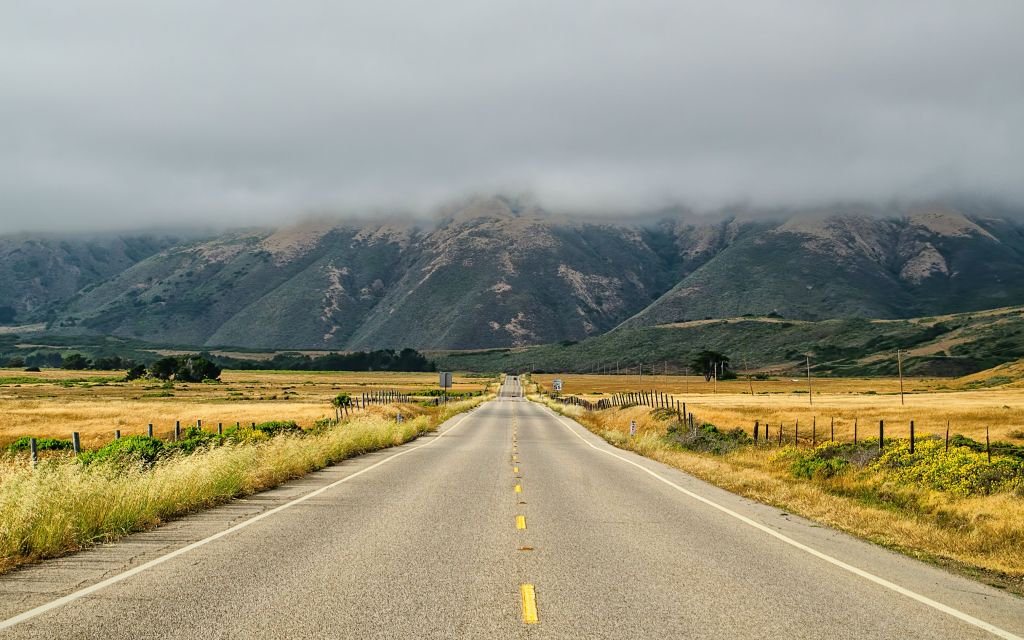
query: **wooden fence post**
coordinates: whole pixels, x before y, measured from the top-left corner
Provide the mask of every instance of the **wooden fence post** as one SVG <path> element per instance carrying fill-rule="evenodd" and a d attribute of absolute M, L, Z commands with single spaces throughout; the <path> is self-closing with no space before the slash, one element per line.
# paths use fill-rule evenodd
<path fill-rule="evenodd" d="M 910 452 L 912 455 L 915 451 L 915 425 L 914 420 L 910 420 Z"/>
<path fill-rule="evenodd" d="M 798 439 L 799 435 L 799 421 L 798 418 L 795 422 L 794 441 L 794 446 L 799 447 L 799 443 Z"/>
<path fill-rule="evenodd" d="M 992 458 L 991 454 L 990 441 L 989 431 L 989 427 L 987 424 L 986 429 L 986 448 L 987 460 L 989 464 L 991 464 Z"/>
<path fill-rule="evenodd" d="M 30 449 L 31 463 L 34 468 L 38 462 L 38 457 L 37 442 L 36 438 L 30 438 Z"/>
<path fill-rule="evenodd" d="M 119 430 L 115 430 L 115 440 L 119 440 L 121 437 L 121 431 Z"/>
<path fill-rule="evenodd" d="M 947 420 L 947 425 L 945 435 L 945 450 L 948 454 L 949 444 L 949 440 L 950 422 L 951 421 Z"/>
<path fill-rule="evenodd" d="M 884 447 L 884 420 L 879 420 L 879 440 L 878 447 L 879 451 L 882 451 Z"/>
<path fill-rule="evenodd" d="M 74 454 L 77 455 L 81 453 L 80 436 L 79 432 L 76 431 L 72 433 L 72 445 Z"/>
<path fill-rule="evenodd" d="M 151 438 L 153 437 L 153 425 L 154 424 L 150 423 L 148 424 L 147 433 L 148 437 Z"/>
<path fill-rule="evenodd" d="M 755 446 L 758 442 L 759 434 L 759 422 L 755 421 L 753 432 L 753 438 Z"/>
<path fill-rule="evenodd" d="M 174 441 L 176 442 L 180 440 L 181 430 L 180 425 L 180 421 L 176 421 L 174 432 Z"/>
<path fill-rule="evenodd" d="M 857 440 L 858 432 L 857 434 L 858 426 L 858 419 L 859 418 L 855 417 L 854 428 L 854 432 L 853 443 L 857 445 Z"/>
<path fill-rule="evenodd" d="M 223 435 L 223 423 L 219 422 L 218 425 L 218 435 L 221 436 Z"/>
<path fill-rule="evenodd" d="M 816 448 L 816 416 L 812 416 L 812 448 Z"/>
<path fill-rule="evenodd" d="M 830 434 L 830 441 L 833 442 L 835 441 L 834 430 L 834 416 L 831 417 Z"/>

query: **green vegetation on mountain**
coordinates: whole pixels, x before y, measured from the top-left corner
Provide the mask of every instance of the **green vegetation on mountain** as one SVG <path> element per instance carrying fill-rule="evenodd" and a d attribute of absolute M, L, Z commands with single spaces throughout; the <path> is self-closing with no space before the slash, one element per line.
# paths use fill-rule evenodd
<path fill-rule="evenodd" d="M 523 348 L 429 353 L 439 368 L 470 371 L 631 372 L 635 374 L 642 363 L 647 371 L 694 372 L 693 363 L 706 350 L 728 354 L 733 368 L 740 371 L 799 372 L 809 355 L 815 373 L 837 375 L 893 375 L 897 373 L 896 349 L 903 350 L 903 369 L 909 375 L 965 375 L 1024 358 L 1024 308 L 1014 307 L 989 311 L 902 320 L 837 319 L 814 322 L 789 320 L 773 317 L 744 317 L 637 328 L 622 328 L 588 340 Z"/>
<path fill-rule="evenodd" d="M 633 329 L 716 318 L 777 315 L 794 320 L 889 319 L 979 310 L 1024 303 L 1024 228 L 1011 213 L 974 205 L 959 208 L 938 204 L 886 208 L 838 206 L 818 211 L 726 211 L 705 217 L 671 210 L 644 218 L 561 217 L 512 198 L 471 198 L 440 212 L 433 222 L 406 220 L 320 221 L 274 230 L 235 231 L 200 241 L 175 242 L 155 237 L 61 244 L 24 237 L 0 238 L 0 269 L 15 274 L 0 283 L 0 334 L 31 332 L 78 337 L 109 336 L 152 344 L 278 350 L 361 351 L 410 347 L 433 350 L 503 348 L 592 339 L 620 326 Z M 857 333 L 856 321 L 837 325 Z M 44 320 L 47 326 L 10 327 Z"/>

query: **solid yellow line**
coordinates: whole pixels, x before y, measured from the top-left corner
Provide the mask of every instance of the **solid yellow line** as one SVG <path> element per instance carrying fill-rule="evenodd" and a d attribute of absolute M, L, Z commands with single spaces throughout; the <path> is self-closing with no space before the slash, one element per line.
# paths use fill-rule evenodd
<path fill-rule="evenodd" d="M 517 529 L 522 530 L 526 530 L 526 525 L 525 516 L 519 514 L 516 518 L 516 525 Z"/>
<path fill-rule="evenodd" d="M 518 466 L 514 466 L 513 469 L 513 473 L 519 473 L 519 468 Z"/>
<path fill-rule="evenodd" d="M 521 584 L 522 615 L 523 624 L 538 624 L 539 622 L 536 601 L 536 595 L 534 585 L 530 584 Z"/>
<path fill-rule="evenodd" d="M 515 484 L 515 493 L 522 493 L 522 489 L 521 485 L 517 484 L 516 486 Z"/>

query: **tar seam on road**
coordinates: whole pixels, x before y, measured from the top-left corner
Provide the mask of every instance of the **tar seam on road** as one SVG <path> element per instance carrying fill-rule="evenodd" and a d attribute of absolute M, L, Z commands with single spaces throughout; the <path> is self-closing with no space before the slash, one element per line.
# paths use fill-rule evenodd
<path fill-rule="evenodd" d="M 551 411 L 558 421 L 585 444 L 593 449 L 633 466 L 684 494 L 722 512 L 783 542 L 840 568 L 879 585 L 997 636 L 1009 640 L 1024 640 L 1023 638 L 970 615 L 922 595 L 837 559 L 793 539 L 713 501 L 688 490 L 635 462 L 608 450 L 599 447 L 588 441 L 581 435 L 562 417 Z"/>
<path fill-rule="evenodd" d="M 149 569 L 244 528 L 256 522 L 310 499 L 376 468 L 399 457 L 428 446 L 438 441 L 463 423 L 471 414 L 467 413 L 462 416 L 459 421 L 444 431 L 439 433 L 436 438 L 427 442 L 394 454 L 368 467 L 277 507 L 257 515 L 236 525 L 129 570 L 45 604 L 29 610 L 0 622 L 0 630 L 7 629 L 134 576 Z"/>

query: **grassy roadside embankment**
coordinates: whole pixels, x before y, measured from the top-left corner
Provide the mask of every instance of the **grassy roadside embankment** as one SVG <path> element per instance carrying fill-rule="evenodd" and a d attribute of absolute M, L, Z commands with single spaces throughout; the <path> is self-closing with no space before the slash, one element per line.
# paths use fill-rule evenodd
<path fill-rule="evenodd" d="M 816 449 L 751 445 L 736 433 L 737 441 L 701 430 L 698 434 L 680 433 L 671 413 L 641 406 L 590 412 L 576 406 L 565 406 L 537 395 L 530 397 L 575 420 L 611 444 L 674 467 L 737 494 L 783 509 L 917 558 L 933 562 L 1024 596 L 1024 485 L 1019 484 L 1019 466 L 1013 468 L 1009 481 L 992 482 L 983 455 L 958 446 L 945 453 L 937 440 L 920 439 L 914 465 L 909 467 L 906 441 L 888 440 L 884 457 L 869 450 L 878 444 L 868 441 L 858 448 L 846 444 L 838 451 L 825 444 Z M 629 421 L 637 420 L 637 436 L 629 436 Z M 1020 464 L 993 457 L 993 463 L 1007 465 Z"/>
<path fill-rule="evenodd" d="M 62 555 L 95 543 L 104 542 L 160 524 L 164 521 L 274 487 L 347 458 L 404 443 L 437 429 L 443 422 L 484 402 L 490 396 L 481 396 L 434 409 L 413 405 L 374 406 L 366 414 L 332 427 L 266 437 L 227 439 L 186 454 L 179 451 L 147 464 L 129 455 L 89 463 L 66 455 L 46 458 L 34 470 L 24 457 L 0 460 L 0 572 L 40 559 Z M 398 410 L 407 418 L 402 423 L 394 421 Z"/>

